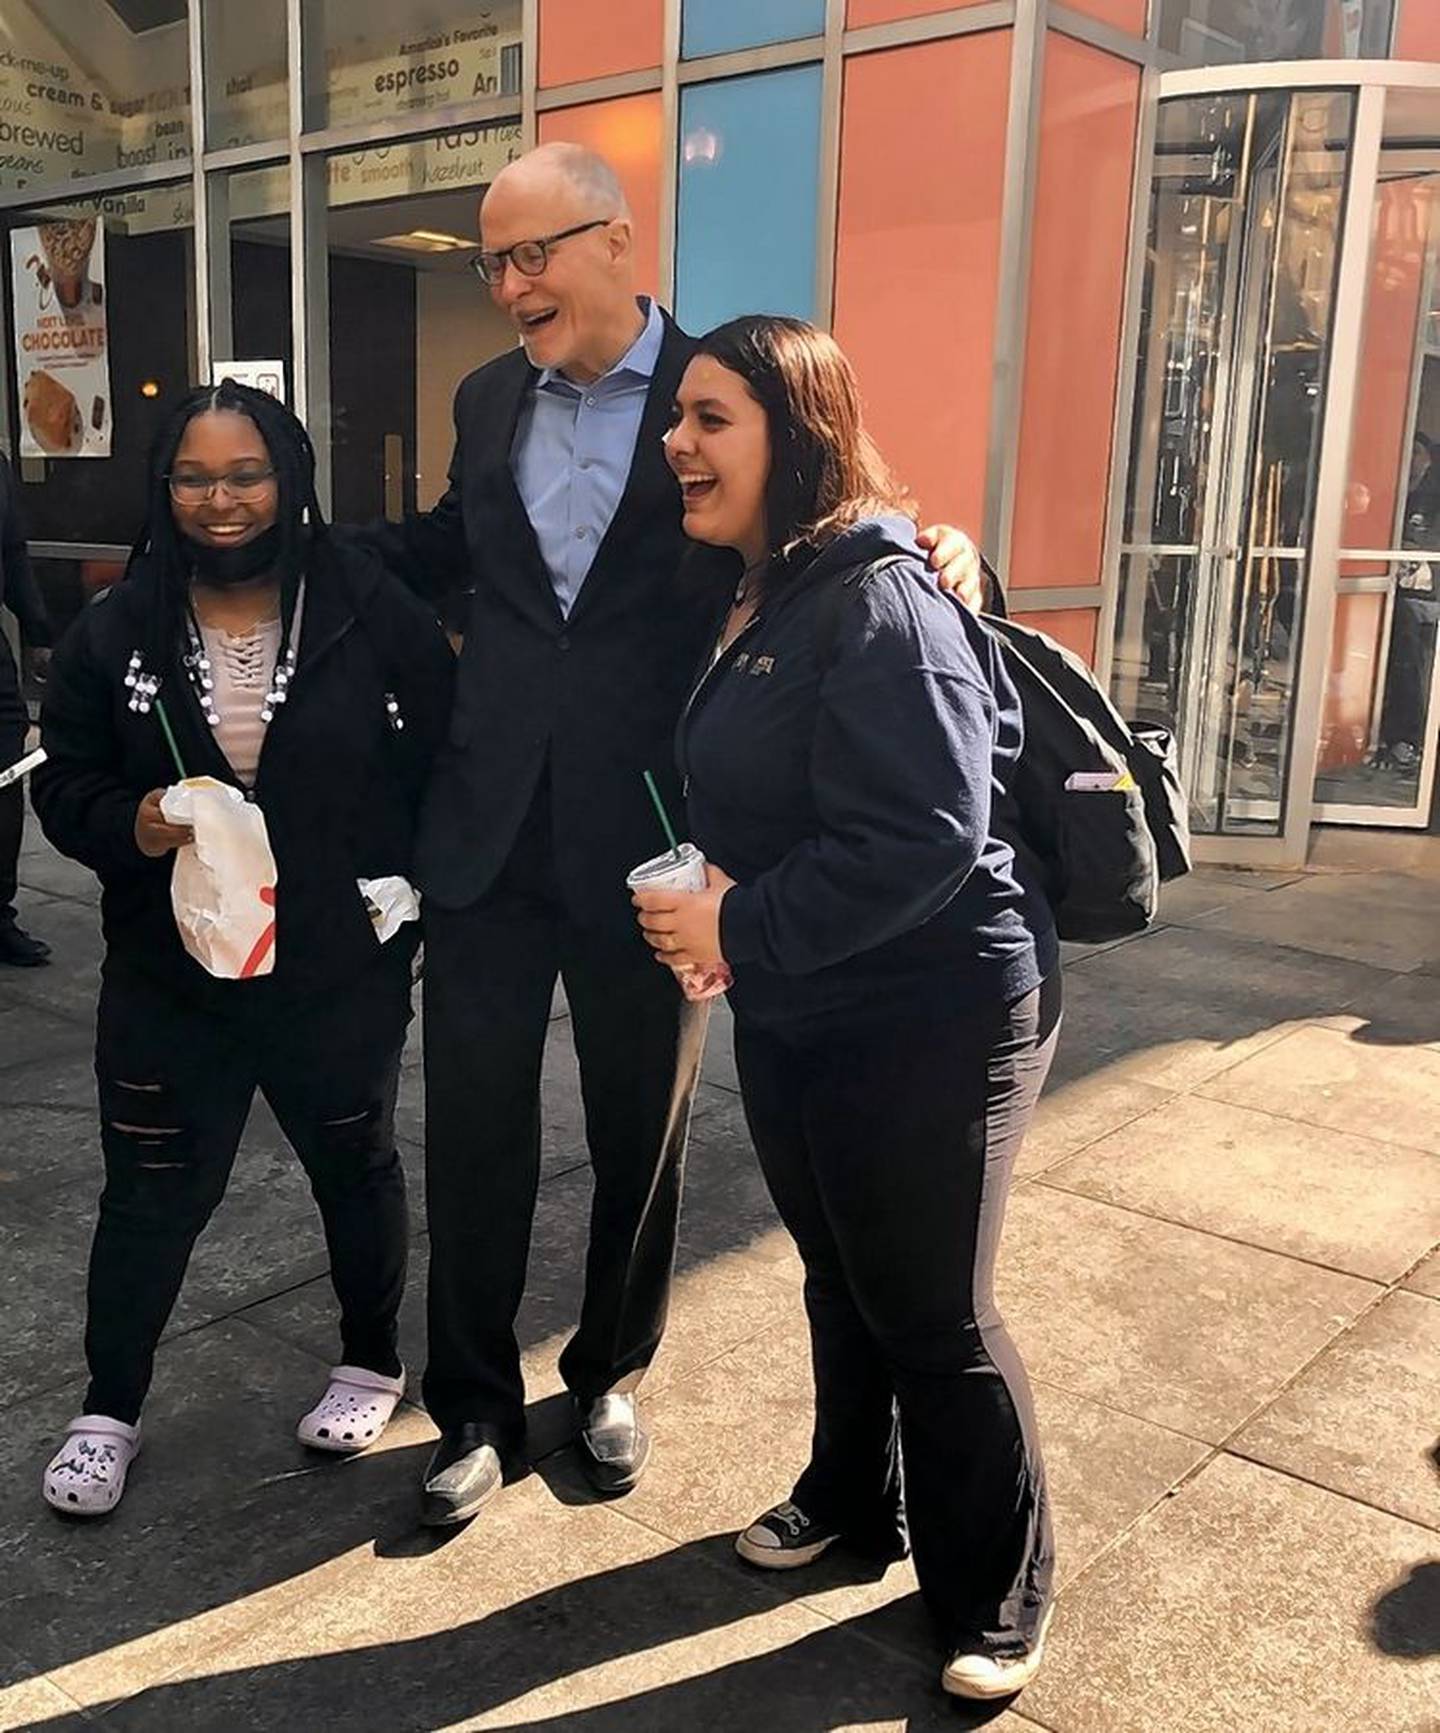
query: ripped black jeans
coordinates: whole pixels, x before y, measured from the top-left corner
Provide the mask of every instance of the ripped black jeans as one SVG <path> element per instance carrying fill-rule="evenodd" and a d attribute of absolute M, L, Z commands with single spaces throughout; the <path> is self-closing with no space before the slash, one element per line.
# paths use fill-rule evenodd
<path fill-rule="evenodd" d="M 105 1178 L 89 1269 L 86 1353 L 91 1379 L 85 1409 L 134 1424 L 149 1388 L 155 1350 L 174 1306 L 195 1241 L 223 1196 L 255 1092 L 261 1091 L 305 1169 L 321 1215 L 340 1312 L 341 1361 L 388 1374 L 398 1373 L 396 1318 L 404 1287 L 408 1240 L 405 1184 L 393 1134 L 401 1051 L 411 1013 L 411 944 L 396 937 L 363 976 L 331 994 L 299 1000 L 274 995 L 271 982 L 205 984 L 203 996 L 192 998 L 111 958 L 107 961 L 99 1004 L 96 1059 Z"/>

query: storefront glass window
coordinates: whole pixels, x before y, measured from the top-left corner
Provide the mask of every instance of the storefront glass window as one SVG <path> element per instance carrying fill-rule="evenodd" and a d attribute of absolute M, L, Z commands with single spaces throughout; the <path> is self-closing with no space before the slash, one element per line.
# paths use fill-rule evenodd
<path fill-rule="evenodd" d="M 740 312 L 763 311 L 810 318 L 814 314 L 820 129 L 821 68 L 817 64 L 686 87 L 682 94 L 676 292 L 677 317 L 685 328 L 699 333 Z M 764 241 L 757 239 L 756 215 L 765 212 Z"/>
<path fill-rule="evenodd" d="M 145 514 L 147 449 L 170 403 L 190 385 L 194 375 L 190 186 L 183 183 L 104 198 L 7 213 L 9 422 L 29 534 L 38 541 L 122 545 L 131 542 Z"/>
<path fill-rule="evenodd" d="M 210 0 L 205 9 L 202 34 L 206 80 L 207 145 L 212 151 L 286 138 L 289 129 L 286 12 L 285 0 L 250 0 L 238 7 L 233 0 Z"/>
<path fill-rule="evenodd" d="M 1159 38 L 1161 47 L 1192 66 L 1319 58 L 1384 58 L 1389 52 L 1394 0 L 1261 0 L 1159 0 Z"/>
<path fill-rule="evenodd" d="M 330 159 L 327 213 L 330 347 L 329 405 L 311 416 L 313 437 L 329 445 L 334 520 L 361 521 L 431 506 L 443 493 L 454 441 L 453 395 L 464 374 L 515 344 L 514 332 L 468 264 L 478 247 L 477 210 L 484 188 L 521 147 L 517 121 L 399 147 L 373 149 Z"/>
<path fill-rule="evenodd" d="M 287 164 L 278 164 L 211 178 L 210 196 L 215 235 L 228 237 L 228 277 L 218 273 L 212 284 L 212 359 L 217 369 L 227 360 L 278 361 L 287 401 L 294 402 L 295 386 L 292 369 L 290 180 Z"/>
<path fill-rule="evenodd" d="M 188 46 L 185 0 L 14 0 L 0 8 L 0 190 L 10 191 L 188 158 L 191 151 Z"/>
<path fill-rule="evenodd" d="M 326 67 L 323 115 L 311 122 L 335 127 L 404 117 L 477 100 L 519 94 L 522 47 L 522 0 L 497 0 L 485 7 L 458 0 L 312 0 L 320 12 Z"/>
<path fill-rule="evenodd" d="M 687 59 L 820 35 L 825 29 L 825 0 L 683 0 L 682 54 Z"/>

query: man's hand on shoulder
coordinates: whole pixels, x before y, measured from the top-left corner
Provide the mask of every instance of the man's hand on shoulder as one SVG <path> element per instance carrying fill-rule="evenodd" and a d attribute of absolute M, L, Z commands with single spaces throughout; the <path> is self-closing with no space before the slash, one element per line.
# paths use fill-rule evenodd
<path fill-rule="evenodd" d="M 920 530 L 917 537 L 918 545 L 927 553 L 930 567 L 937 573 L 940 586 L 953 594 L 972 612 L 980 612 L 984 605 L 984 578 L 977 549 L 969 536 L 957 527 L 938 523 Z"/>

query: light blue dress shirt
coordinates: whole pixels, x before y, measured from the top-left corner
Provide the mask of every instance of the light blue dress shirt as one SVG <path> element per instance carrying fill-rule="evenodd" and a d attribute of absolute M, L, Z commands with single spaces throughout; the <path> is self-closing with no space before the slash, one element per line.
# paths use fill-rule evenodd
<path fill-rule="evenodd" d="M 513 475 L 539 545 L 562 615 L 568 618 L 600 544 L 616 512 L 627 483 L 650 384 L 658 361 L 665 328 L 657 304 L 641 297 L 647 323 L 633 345 L 608 373 L 587 386 L 578 386 L 552 368 L 541 371 L 518 420 L 511 458 Z"/>

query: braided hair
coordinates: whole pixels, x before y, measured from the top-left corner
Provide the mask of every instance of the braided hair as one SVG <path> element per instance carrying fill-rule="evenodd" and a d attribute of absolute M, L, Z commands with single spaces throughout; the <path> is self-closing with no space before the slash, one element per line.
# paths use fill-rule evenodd
<path fill-rule="evenodd" d="M 226 378 L 219 385 L 197 388 L 178 401 L 150 447 L 147 516 L 126 564 L 127 578 L 143 561 L 157 576 L 160 601 L 151 625 L 147 665 L 162 674 L 170 669 L 183 641 L 194 561 L 176 523 L 169 491 L 169 474 L 187 427 L 196 416 L 220 410 L 241 414 L 252 422 L 264 441 L 277 482 L 278 573 L 281 585 L 282 655 L 289 642 L 300 581 L 308 562 L 328 532 L 315 487 L 315 451 L 305 427 L 288 408 L 270 395 Z"/>

